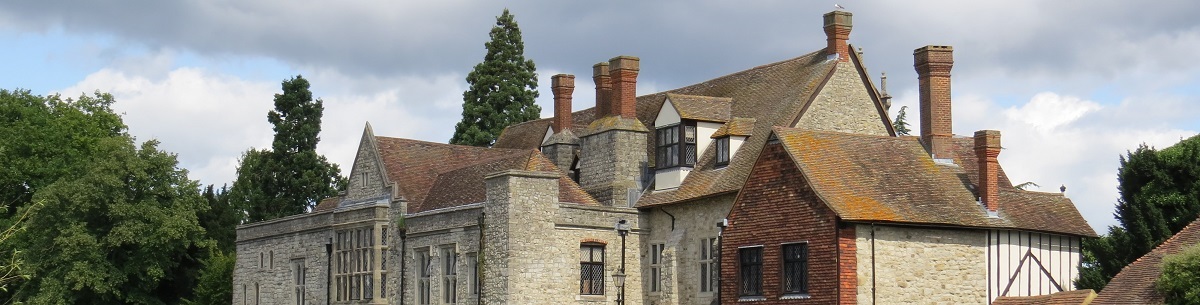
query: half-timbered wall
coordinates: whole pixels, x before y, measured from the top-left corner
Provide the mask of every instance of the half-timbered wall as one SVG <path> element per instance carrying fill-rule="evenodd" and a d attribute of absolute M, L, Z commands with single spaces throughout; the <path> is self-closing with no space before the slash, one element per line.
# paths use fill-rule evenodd
<path fill-rule="evenodd" d="M 988 238 L 988 288 L 989 302 L 1001 296 L 1020 296 L 1043 295 L 1061 291 L 1074 290 L 1073 282 L 1078 276 L 1078 268 L 1081 257 L 1079 237 L 1023 231 L 1005 230 L 990 230 Z"/>

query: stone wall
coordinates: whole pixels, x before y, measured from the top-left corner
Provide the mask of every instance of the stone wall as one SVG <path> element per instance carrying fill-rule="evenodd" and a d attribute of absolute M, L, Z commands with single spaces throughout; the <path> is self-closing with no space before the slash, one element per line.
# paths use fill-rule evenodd
<path fill-rule="evenodd" d="M 867 87 L 854 62 L 839 62 L 833 75 L 827 82 L 815 99 L 811 102 L 794 127 L 816 130 L 888 136 L 887 128 L 872 97 L 868 92 Z"/>
<path fill-rule="evenodd" d="M 455 256 L 455 279 L 457 284 L 455 291 L 459 304 L 476 304 L 478 296 L 471 290 L 472 284 L 471 271 L 467 259 L 472 256 L 478 257 L 479 249 L 479 233 L 478 218 L 483 209 L 483 204 L 472 204 L 449 209 L 437 210 L 407 215 L 404 221 L 408 229 L 405 240 L 404 263 L 406 281 L 404 291 L 403 304 L 418 304 L 417 295 L 420 267 L 417 261 L 417 252 L 427 252 L 431 258 L 430 294 L 432 298 L 432 304 L 441 304 L 445 297 L 446 279 L 445 260 L 449 258 L 444 256 L 443 249 L 452 249 Z M 400 273 L 392 276 L 399 279 Z M 395 270 L 401 270 L 397 265 Z"/>
<path fill-rule="evenodd" d="M 872 299 L 881 304 L 987 304 L 986 232 L 980 230 L 940 229 L 874 225 L 874 243 L 871 234 L 873 226 L 862 224 L 857 226 L 858 298 L 860 304 L 872 304 Z"/>
<path fill-rule="evenodd" d="M 388 185 L 385 184 L 386 179 L 384 170 L 377 151 L 376 142 L 369 126 L 365 130 L 360 142 L 347 184 L 346 194 L 344 199 L 351 202 L 372 199 L 389 194 Z"/>
<path fill-rule="evenodd" d="M 330 240 L 332 233 L 329 229 L 332 212 L 305 214 L 240 226 L 238 230 L 238 240 L 236 246 L 237 255 L 233 277 L 233 304 L 295 304 L 296 284 L 294 278 L 294 264 L 303 263 L 305 270 L 304 287 L 305 299 L 311 302 L 326 299 L 328 288 L 326 280 L 330 266 L 325 246 Z"/>
<path fill-rule="evenodd" d="M 665 245 L 661 276 L 662 280 L 662 288 L 660 292 L 645 292 L 644 304 L 710 304 L 715 296 L 715 291 L 701 292 L 700 260 L 702 243 L 705 239 L 716 238 L 719 230 L 717 225 L 728 213 L 737 194 L 729 194 L 720 196 L 642 210 L 641 222 L 646 232 L 641 239 L 641 248 L 645 250 L 640 255 L 644 267 L 643 279 L 649 279 L 649 266 L 652 254 L 648 252 L 651 244 L 661 244 Z M 644 290 L 650 288 L 648 283 L 642 286 Z"/>
<path fill-rule="evenodd" d="M 603 205 L 612 206 L 631 207 L 628 201 L 628 189 L 641 187 L 639 179 L 647 160 L 647 133 L 641 123 L 631 119 L 623 120 L 616 117 L 610 117 L 605 120 L 627 121 L 635 127 L 641 130 L 609 129 L 581 137 L 580 156 L 580 186 Z"/>

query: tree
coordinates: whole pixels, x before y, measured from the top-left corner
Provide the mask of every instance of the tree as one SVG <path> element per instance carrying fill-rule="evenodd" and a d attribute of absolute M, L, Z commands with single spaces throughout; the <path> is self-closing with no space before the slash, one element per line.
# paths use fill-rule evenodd
<path fill-rule="evenodd" d="M 157 148 L 158 142 L 151 140 L 136 148 L 131 136 L 99 138 L 96 152 L 86 160 L 90 165 L 87 169 L 68 177 L 61 178 L 35 194 L 34 200 L 46 203 L 32 213 L 23 236 L 26 248 L 23 258 L 34 276 L 18 294 L 32 304 L 160 304 L 175 303 L 191 293 L 200 254 L 211 246 L 196 216 L 207 208 L 196 182 L 188 179 L 186 170 L 178 168 L 176 157 Z"/>
<path fill-rule="evenodd" d="M 906 120 L 906 110 L 907 106 L 902 106 L 898 112 L 896 118 L 893 123 L 894 130 L 896 131 L 897 135 L 910 135 L 911 130 L 908 128 L 909 124 Z"/>
<path fill-rule="evenodd" d="M 208 207 L 207 212 L 199 214 L 199 220 L 201 225 L 207 233 L 207 236 L 215 242 L 218 249 L 226 253 L 231 253 L 235 252 L 236 230 L 236 226 L 242 222 L 243 211 L 232 205 L 229 196 L 229 189 L 224 186 L 219 189 L 214 189 L 214 185 L 209 185 L 203 190 L 202 195 L 206 202 Z"/>
<path fill-rule="evenodd" d="M 320 99 L 314 101 L 309 90 L 309 82 L 300 75 L 282 82 L 283 94 L 276 94 L 274 98 L 275 109 L 268 112 L 268 120 L 273 126 L 275 133 L 271 150 L 249 150 L 243 155 L 242 162 L 238 169 L 238 176 L 230 192 L 230 200 L 245 209 L 248 221 L 258 221 L 303 213 L 311 209 L 323 198 L 336 195 L 338 190 L 344 187 L 345 179 L 341 177 L 339 167 L 315 152 L 319 137 L 323 103 Z"/>
<path fill-rule="evenodd" d="M 1097 239 L 1087 240 L 1082 244 L 1084 257 L 1079 280 L 1075 283 L 1077 287 L 1099 290 L 1125 266 L 1139 258 L 1176 233 L 1200 215 L 1200 135 L 1182 141 L 1171 147 L 1159 150 L 1142 145 L 1136 150 L 1121 157 L 1118 172 L 1119 196 L 1114 215 L 1119 222 L 1119 226 L 1110 227 L 1108 234 Z"/>
<path fill-rule="evenodd" d="M 540 118 L 541 108 L 533 102 L 538 97 L 536 68 L 533 61 L 524 58 L 524 48 L 520 30 L 513 16 L 506 8 L 501 16 L 497 17 L 495 26 L 491 30 L 489 35 L 491 40 L 485 44 L 487 51 L 483 62 L 476 65 L 466 78 L 470 88 L 462 94 L 464 98 L 462 120 L 456 125 L 454 134 L 449 143 L 487 147 L 493 144 L 503 129 L 510 125 Z"/>
<path fill-rule="evenodd" d="M 195 291 L 195 299 L 184 302 L 190 305 L 221 305 L 230 304 L 232 297 L 232 279 L 236 261 L 236 256 L 227 254 L 223 251 L 219 250 L 214 250 L 204 262 L 204 267 L 200 272 Z"/>
<path fill-rule="evenodd" d="M 1175 254 L 1163 257 L 1162 264 L 1162 272 L 1155 287 L 1164 297 L 1167 305 L 1200 304 L 1200 246 L 1193 245 Z"/>

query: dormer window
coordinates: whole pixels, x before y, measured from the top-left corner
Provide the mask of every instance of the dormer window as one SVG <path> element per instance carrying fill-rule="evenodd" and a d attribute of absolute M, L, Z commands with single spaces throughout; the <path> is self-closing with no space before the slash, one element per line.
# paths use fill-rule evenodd
<path fill-rule="evenodd" d="M 730 137 L 726 136 L 727 137 L 722 137 L 715 140 L 716 152 L 716 160 L 715 164 L 719 167 L 723 166 L 728 165 L 730 158 Z"/>
<path fill-rule="evenodd" d="M 678 124 L 659 127 L 656 132 L 657 135 L 656 166 L 659 169 L 682 166 L 694 166 L 696 162 L 696 122 L 685 120 Z"/>

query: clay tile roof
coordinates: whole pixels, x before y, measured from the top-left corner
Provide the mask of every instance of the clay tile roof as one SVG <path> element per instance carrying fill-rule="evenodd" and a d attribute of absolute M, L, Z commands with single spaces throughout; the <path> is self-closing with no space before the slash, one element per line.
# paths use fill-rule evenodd
<path fill-rule="evenodd" d="M 534 150 L 488 148 L 454 145 L 388 137 L 376 137 L 378 152 L 390 180 L 397 185 L 399 194 L 409 202 L 409 213 L 485 201 L 478 196 L 483 194 L 483 176 L 504 169 L 519 169 L 560 172 Z M 579 196 L 578 186 L 563 175 L 560 179 L 560 201 L 589 204 L 596 202 L 588 196 Z M 479 187 L 454 188 L 466 184 Z"/>
<path fill-rule="evenodd" d="M 1092 289 L 1085 289 L 1083 290 L 1076 290 L 1059 292 L 1047 295 L 1015 297 L 1006 296 L 998 298 L 990 304 L 995 305 L 1085 305 L 1092 304 L 1097 295 Z"/>
<path fill-rule="evenodd" d="M 727 136 L 750 136 L 755 125 L 756 119 L 752 118 L 734 118 L 720 127 L 711 137 L 714 139 Z"/>
<path fill-rule="evenodd" d="M 1092 304 L 1164 304 L 1164 297 L 1156 291 L 1155 284 L 1161 274 L 1161 265 L 1164 256 L 1176 254 L 1191 246 L 1200 245 L 1200 219 L 1189 224 L 1179 232 L 1137 260 L 1123 268 L 1104 288 Z"/>
<path fill-rule="evenodd" d="M 512 125 L 506 127 L 493 145 L 494 148 L 521 149 L 534 149 L 539 148 L 547 130 L 551 125 L 552 118 L 543 118 Z M 579 111 L 572 113 L 572 132 L 576 135 L 584 135 L 589 124 L 593 121 L 595 109 L 590 107 L 589 109 Z"/>
<path fill-rule="evenodd" d="M 1058 194 L 1028 192 L 1009 187 L 1001 187 L 999 218 L 989 217 L 963 179 L 964 169 L 955 165 L 937 164 L 926 152 L 916 138 L 863 135 L 776 127 L 773 131 L 813 188 L 827 205 L 845 220 L 997 228 L 1010 228 L 1086 236 L 1096 236 L 1094 232 L 1068 199 Z"/>
<path fill-rule="evenodd" d="M 313 210 L 312 212 L 319 212 L 333 209 L 337 207 L 343 197 L 337 196 L 333 197 L 329 197 L 321 200 L 318 204 Z"/>
<path fill-rule="evenodd" d="M 768 135 L 773 125 L 790 125 L 826 78 L 836 66 L 836 61 L 827 61 L 821 50 L 803 56 L 742 71 L 697 84 L 638 98 L 638 116 L 647 127 L 652 125 L 666 93 L 730 98 L 730 117 L 755 119 L 756 123 L 747 127 L 751 130 L 746 134 Z M 750 137 L 732 157 L 727 167 L 715 168 L 715 150 L 706 150 L 698 159 L 697 165 L 677 189 L 649 194 L 641 198 L 636 206 L 641 208 L 670 204 L 735 192 L 740 189 L 766 140 L 765 137 Z M 653 143 L 647 143 L 648 156 L 653 156 Z"/>
<path fill-rule="evenodd" d="M 665 98 L 671 101 L 675 109 L 681 118 L 704 121 L 719 122 L 727 122 L 730 118 L 730 111 L 731 98 L 679 94 L 667 93 Z"/>

